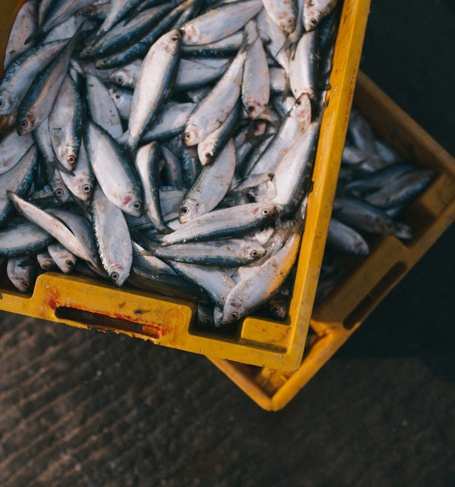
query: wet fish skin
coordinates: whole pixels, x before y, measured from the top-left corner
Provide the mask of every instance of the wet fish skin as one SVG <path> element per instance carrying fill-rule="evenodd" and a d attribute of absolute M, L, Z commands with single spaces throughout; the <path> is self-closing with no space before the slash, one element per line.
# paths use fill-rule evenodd
<path fill-rule="evenodd" d="M 47 249 L 50 256 L 60 271 L 66 274 L 72 272 L 76 264 L 77 260 L 76 256 L 75 256 L 59 243 L 56 243 L 49 245 Z"/>
<path fill-rule="evenodd" d="M 33 82 L 19 107 L 16 125 L 18 133 L 22 135 L 30 132 L 36 128 L 47 119 L 51 112 L 67 73 L 69 66 L 71 56 L 78 38 L 79 31 L 66 45 L 58 55 L 37 77 Z"/>
<path fill-rule="evenodd" d="M 182 58 L 179 64 L 175 84 L 175 89 L 178 91 L 184 91 L 204 86 L 220 78 L 224 73 L 229 65 L 229 59 L 219 58 L 221 59 L 197 58 L 184 59 Z"/>
<path fill-rule="evenodd" d="M 289 75 L 291 90 L 297 100 L 303 95 L 307 95 L 314 101 L 318 94 L 319 81 L 318 79 L 320 55 L 319 54 L 318 36 L 316 31 L 311 31 L 303 34 L 297 45 L 294 55 L 291 59 L 290 64 Z"/>
<path fill-rule="evenodd" d="M 368 244 L 360 234 L 350 227 L 340 222 L 334 218 L 332 218 L 329 227 L 327 241 L 329 246 L 340 252 L 360 256 L 365 256 L 369 255 L 370 251 Z"/>
<path fill-rule="evenodd" d="M 175 187 L 179 189 L 183 188 L 183 174 L 181 162 L 174 152 L 169 149 L 166 145 L 162 144 L 161 147 L 161 151 L 164 161 L 163 170 L 163 174 L 164 178 L 167 182 L 167 184 Z"/>
<path fill-rule="evenodd" d="M 47 251 L 48 250 L 44 250 L 36 255 L 37 261 L 41 269 L 46 272 L 53 270 L 56 268 L 55 262 L 54 261 Z"/>
<path fill-rule="evenodd" d="M 20 137 L 14 130 L 8 134 L 4 136 L 0 143 L 0 176 L 12 169 L 21 159 L 33 144 L 33 138 L 29 135 Z"/>
<path fill-rule="evenodd" d="M 278 209 L 275 204 L 259 204 L 251 203 L 232 208 L 216 210 L 201 216 L 184 225 L 179 229 L 170 234 L 164 236 L 160 239 L 160 243 L 164 246 L 185 242 L 210 240 L 215 238 L 232 237 L 244 234 L 249 231 L 259 227 L 264 226 L 276 216 Z"/>
<path fill-rule="evenodd" d="M 117 24 L 126 17 L 128 13 L 135 9 L 143 0 L 111 0 L 111 7 L 109 13 L 100 27 L 98 32 L 98 36 L 101 37 L 105 34 L 110 31 L 113 26 Z"/>
<path fill-rule="evenodd" d="M 108 199 L 124 211 L 133 216 L 140 216 L 143 210 L 142 191 L 139 179 L 127 156 L 121 148 L 107 132 L 100 127 L 89 121 L 85 140 L 88 157 L 94 174 L 101 188 Z"/>
<path fill-rule="evenodd" d="M 230 4 L 225 4 L 213 9 L 202 15 L 188 22 L 182 27 L 183 37 L 183 43 L 186 45 L 200 45 L 212 43 L 220 40 L 238 31 L 252 18 L 258 14 L 262 7 L 261 0 L 244 0 L 246 1 Z"/>
<path fill-rule="evenodd" d="M 95 190 L 92 205 L 93 225 L 102 265 L 114 283 L 118 286 L 122 286 L 129 276 L 131 271 L 133 260 L 133 255 L 132 244 L 128 226 L 122 211 L 107 198 L 99 186 Z M 111 231 L 115 228 L 115 232 Z"/>
<path fill-rule="evenodd" d="M 125 66 L 112 70 L 108 75 L 109 79 L 111 82 L 124 88 L 134 89 L 142 68 L 142 61 L 137 60 Z"/>
<path fill-rule="evenodd" d="M 128 146 L 132 152 L 136 149 L 148 125 L 156 115 L 158 109 L 167 99 L 171 91 L 174 82 L 179 60 L 179 56 L 178 52 L 181 40 L 181 36 L 178 30 L 172 30 L 160 38 L 152 47 L 144 60 L 142 70 L 134 91 L 129 124 L 129 133 Z"/>
<path fill-rule="evenodd" d="M 283 247 L 261 265 L 247 268 L 241 268 L 239 272 L 239 281 L 226 298 L 221 317 L 215 315 L 215 319 L 218 325 L 225 325 L 239 320 L 258 307 L 273 295 L 283 283 L 291 270 L 294 264 L 298 254 L 300 239 L 300 233 L 294 232 Z"/>
<path fill-rule="evenodd" d="M 203 168 L 197 179 L 185 198 L 180 209 L 180 218 L 181 223 L 186 223 L 204 214 L 208 213 L 216 207 L 223 199 L 229 190 L 234 175 L 236 163 L 236 155 L 234 143 L 231 139 L 225 146 L 213 163 Z"/>
<path fill-rule="evenodd" d="M 277 2 L 273 0 L 263 0 L 264 7 L 266 11 L 272 20 L 278 25 L 281 30 L 287 34 L 292 34 L 296 28 L 297 20 L 297 12 L 296 7 L 293 0 L 287 1 Z"/>
<path fill-rule="evenodd" d="M 35 0 L 27 0 L 22 6 L 17 14 L 13 25 L 10 32 L 4 58 L 4 69 L 6 70 L 12 61 L 27 50 L 29 47 L 26 43 L 27 39 L 33 36 L 38 27 L 38 17 L 37 4 Z"/>
<path fill-rule="evenodd" d="M 92 196 L 95 184 L 94 177 L 89 162 L 84 142 L 82 142 L 80 148 L 77 164 L 73 172 L 71 174 L 64 171 L 60 171 L 60 175 L 66 187 L 76 199 L 85 202 L 89 202 Z"/>
<path fill-rule="evenodd" d="M 122 120 L 127 121 L 129 118 L 130 113 L 133 94 L 132 90 L 125 89 L 118 86 L 111 86 L 109 89 L 109 93 L 114 103 L 119 115 Z M 119 140 L 123 138 L 127 132 L 123 132 L 125 133 L 120 137 L 116 139 Z"/>
<path fill-rule="evenodd" d="M 157 230 L 161 232 L 167 232 L 169 229 L 164 221 L 161 209 L 159 187 L 159 176 L 160 170 L 161 152 L 157 143 L 153 142 L 149 144 L 142 146 L 137 153 L 135 162 L 138 173 L 141 180 L 144 194 L 144 204 L 146 213 Z"/>
<path fill-rule="evenodd" d="M 187 122 L 184 133 L 184 140 L 187 146 L 191 146 L 196 145 L 202 141 L 225 121 L 235 106 L 240 95 L 243 73 L 244 64 L 246 59 L 246 50 L 241 49 L 234 59 L 226 72 L 218 82 L 206 98 L 203 99 L 192 113 Z"/>
<path fill-rule="evenodd" d="M 244 37 L 243 32 L 239 31 L 218 41 L 201 45 L 183 45 L 181 49 L 184 56 L 194 56 L 212 58 L 224 58 L 233 54 L 235 54 L 242 45 L 244 41 Z"/>
<path fill-rule="evenodd" d="M 303 22 L 305 30 L 309 31 L 313 30 L 319 25 L 323 18 L 330 14 L 335 8 L 337 4 L 338 0 L 304 0 L 303 17 Z"/>
<path fill-rule="evenodd" d="M 12 206 L 8 194 L 11 191 L 21 196 L 25 196 L 31 188 L 38 164 L 38 154 L 35 146 L 33 144 L 15 166 L 0 177 L 0 224 L 5 222 L 11 214 Z"/>
<path fill-rule="evenodd" d="M 49 117 L 49 131 L 52 147 L 58 161 L 65 170 L 72 172 L 77 164 L 79 154 L 82 134 L 82 102 L 73 80 L 67 75 L 61 87 L 61 88 Z"/>
<path fill-rule="evenodd" d="M 6 227 L 0 229 L 0 257 L 16 257 L 24 255 L 31 255 L 46 249 L 53 239 L 48 233 L 32 223 L 20 218 L 15 218 L 10 221 Z"/>
<path fill-rule="evenodd" d="M 263 246 L 251 239 L 231 239 L 209 242 L 177 244 L 166 247 L 157 247 L 153 252 L 154 255 L 162 259 L 191 264 L 196 264 L 209 266 L 230 267 L 236 267 L 249 264 L 265 255 L 265 250 Z"/>
<path fill-rule="evenodd" d="M 21 292 L 28 292 L 33 287 L 37 272 L 37 265 L 31 257 L 24 257 L 13 257 L 8 259 L 7 266 L 7 274 L 8 278 L 15 288 Z"/>
<path fill-rule="evenodd" d="M 0 85 L 0 115 L 9 115 L 16 112 L 35 79 L 40 72 L 54 60 L 56 55 L 65 47 L 67 41 L 57 41 L 46 44 L 41 44 L 29 49 L 20 55 L 11 62 L 6 69 Z"/>

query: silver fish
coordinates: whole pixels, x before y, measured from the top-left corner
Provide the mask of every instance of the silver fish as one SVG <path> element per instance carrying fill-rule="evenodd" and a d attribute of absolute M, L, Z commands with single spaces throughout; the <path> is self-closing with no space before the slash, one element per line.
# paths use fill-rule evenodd
<path fill-rule="evenodd" d="M 221 126 L 232 111 L 238 100 L 240 93 L 243 74 L 243 69 L 246 57 L 246 50 L 240 50 L 228 69 L 207 97 L 202 100 L 189 118 L 185 128 L 184 139 L 186 145 L 191 146 L 195 145 L 205 139 L 208 135 Z"/>
<path fill-rule="evenodd" d="M 110 30 L 113 26 L 117 24 L 142 2 L 142 0 L 111 0 L 111 5 L 109 13 L 100 27 L 98 32 L 98 36 L 102 36 Z"/>
<path fill-rule="evenodd" d="M 57 242 L 53 244 L 49 245 L 47 249 L 49 254 L 53 261 L 57 266 L 60 271 L 66 274 L 72 272 L 76 264 L 77 258 L 63 246 Z"/>
<path fill-rule="evenodd" d="M 238 31 L 252 18 L 258 14 L 262 7 L 261 0 L 247 0 L 237 3 L 221 5 L 194 19 L 188 22 L 182 27 L 183 37 L 183 43 L 186 45 L 200 45 L 212 43 L 220 40 Z"/>
<path fill-rule="evenodd" d="M 180 222 L 186 223 L 211 211 L 220 203 L 227 193 L 231 185 L 234 174 L 236 163 L 236 158 L 235 145 L 231 139 L 225 146 L 214 162 L 210 165 L 204 167 L 198 177 L 191 190 L 187 193 L 180 209 Z"/>
<path fill-rule="evenodd" d="M 161 152 L 164 159 L 163 173 L 164 177 L 168 184 L 175 187 L 179 189 L 183 187 L 183 176 L 182 165 L 180 161 L 173 151 L 172 151 L 163 144 L 161 147 Z"/>
<path fill-rule="evenodd" d="M 244 42 L 244 36 L 242 30 L 215 42 L 199 45 L 183 45 L 181 49 L 184 56 L 204 56 L 208 58 L 225 57 L 237 52 Z"/>
<path fill-rule="evenodd" d="M 248 43 L 242 87 L 242 100 L 249 117 L 256 120 L 264 111 L 269 101 L 270 95 L 270 78 L 269 69 L 266 56 L 262 42 L 258 34 L 255 21 L 250 21 L 245 28 Z"/>
<path fill-rule="evenodd" d="M 49 129 L 50 137 L 53 149 L 59 163 L 68 171 L 73 171 L 77 163 L 79 154 L 82 132 L 82 103 L 78 92 L 75 85 L 70 76 L 66 76 L 59 93 L 49 118 Z"/>
<path fill-rule="evenodd" d="M 197 150 L 200 163 L 204 166 L 213 162 L 226 144 L 233 132 L 238 121 L 240 110 L 239 104 L 237 105 L 232 112 L 218 129 L 211 133 L 208 137 L 198 144 Z"/>
<path fill-rule="evenodd" d="M 370 251 L 368 244 L 360 234 L 348 226 L 340 222 L 333 217 L 329 226 L 327 241 L 329 246 L 340 252 L 350 254 L 361 256 L 365 256 L 369 255 Z"/>
<path fill-rule="evenodd" d="M 250 230 L 254 229 L 266 224 L 269 221 L 277 214 L 277 209 L 276 205 L 268 203 L 264 204 L 258 204 L 252 203 L 230 208 L 216 210 L 201 216 L 182 226 L 177 230 L 170 234 L 163 236 L 160 241 L 163 245 L 170 245 L 183 242 L 208 240 L 213 238 L 232 237 L 243 234 Z"/>
<path fill-rule="evenodd" d="M 251 239 L 229 239 L 220 241 L 178 244 L 166 247 L 157 247 L 153 252 L 154 255 L 165 260 L 170 260 L 189 264 L 212 265 L 223 267 L 236 267 L 249 264 L 265 255 L 265 250 L 263 246 Z"/>
<path fill-rule="evenodd" d="M 319 24 L 321 20 L 332 12 L 336 6 L 338 0 L 304 0 L 303 17 L 303 22 L 305 30 L 308 31 L 314 30 Z"/>
<path fill-rule="evenodd" d="M 291 207 L 293 210 L 303 195 L 305 176 L 309 175 L 316 148 L 317 138 L 319 131 L 319 122 L 314 122 L 299 138 L 289 150 L 286 155 L 279 163 L 274 173 L 274 182 L 276 190 L 275 203 L 285 208 Z"/>
<path fill-rule="evenodd" d="M 204 86 L 216 80 L 222 76 L 226 70 L 230 61 L 223 58 L 217 59 L 194 58 L 192 59 L 181 59 L 179 66 L 175 83 L 175 89 L 178 91 L 184 91 Z"/>
<path fill-rule="evenodd" d="M 12 220 L 10 224 L 4 228 L 0 229 L 0 256 L 5 257 L 15 257 L 25 255 L 34 254 L 46 248 L 52 242 L 53 237 L 37 226 L 25 220 L 16 218 Z"/>
<path fill-rule="evenodd" d="M 37 268 L 36 264 L 31 257 L 14 257 L 7 260 L 7 275 L 12 284 L 21 292 L 27 292 L 33 287 L 37 272 Z"/>
<path fill-rule="evenodd" d="M 81 217 L 63 210 L 52 210 L 53 214 L 47 212 L 21 198 L 13 193 L 9 193 L 10 198 L 19 213 L 33 223 L 37 225 L 48 233 L 75 255 L 97 266 L 96 250 L 94 248 L 91 237 L 91 233 L 88 227 L 88 223 Z M 70 222 L 73 228 L 69 227 Z M 62 220 L 62 215 L 65 220 Z"/>
<path fill-rule="evenodd" d="M 109 79 L 111 82 L 124 88 L 134 89 L 142 68 L 142 61 L 137 60 L 125 66 L 111 70 L 109 75 Z"/>
<path fill-rule="evenodd" d="M 33 144 L 14 167 L 0 177 L 0 223 L 3 223 L 8 217 L 12 209 L 12 206 L 8 196 L 9 191 L 14 192 L 21 196 L 23 196 L 27 194 L 32 185 L 38 161 L 38 154 L 35 146 Z"/>
<path fill-rule="evenodd" d="M 55 57 L 65 46 L 68 41 L 56 41 L 45 44 L 41 44 L 29 49 L 20 55 L 9 64 L 3 77 L 0 86 L 0 115 L 8 115 L 16 112 L 32 84 L 41 71 L 53 61 Z"/>
<path fill-rule="evenodd" d="M 137 154 L 135 164 L 142 183 L 144 195 L 144 203 L 146 214 L 154 225 L 157 230 L 167 232 L 168 228 L 163 219 L 161 208 L 159 193 L 159 178 L 161 153 L 156 142 L 153 142 L 140 148 Z"/>
<path fill-rule="evenodd" d="M 41 269 L 46 272 L 53 270 L 56 268 L 55 262 L 54 261 L 47 251 L 47 250 L 41 252 L 36 255 L 37 261 Z"/>
<path fill-rule="evenodd" d="M 86 80 L 86 84 L 88 103 L 91 116 L 94 122 L 105 130 L 115 139 L 119 138 L 123 133 L 123 129 L 119 113 L 112 97 L 110 96 L 108 88 L 95 76 L 91 75 L 87 75 Z"/>
<path fill-rule="evenodd" d="M 127 213 L 136 216 L 140 216 L 142 209 L 142 199 L 140 182 L 129 161 L 126 155 L 108 133 L 94 123 L 89 122 L 85 140 L 88 157 L 93 171 L 98 182 L 107 198 L 114 204 Z"/>
<path fill-rule="evenodd" d="M 30 132 L 39 126 L 50 114 L 52 110 L 68 71 L 71 56 L 78 38 L 78 34 L 76 34 L 58 55 L 55 60 L 48 65 L 37 77 L 33 82 L 19 107 L 16 125 L 19 134 L 23 135 Z"/>
<path fill-rule="evenodd" d="M 6 70 L 12 61 L 27 50 L 29 46 L 25 42 L 34 35 L 38 27 L 37 8 L 36 0 L 28 0 L 23 4 L 18 13 L 11 29 L 4 57 L 4 69 Z"/>
<path fill-rule="evenodd" d="M 131 90 L 126 89 L 116 86 L 111 86 L 109 89 L 109 93 L 114 103 L 119 115 L 121 119 L 127 121 L 130 115 L 133 93 Z M 116 139 L 119 140 L 126 134 L 125 139 L 125 143 L 127 139 L 127 132 L 121 135 L 123 136 Z"/>
<path fill-rule="evenodd" d="M 290 54 L 289 48 L 287 46 L 287 38 L 285 34 L 270 17 L 264 9 L 257 17 L 257 21 L 258 31 L 266 49 L 272 58 L 287 72 L 289 72 Z"/>
<path fill-rule="evenodd" d="M 133 260 L 133 255 L 131 239 L 128 227 L 124 216 L 121 210 L 111 202 L 104 194 L 101 188 L 97 187 L 95 191 L 92 205 L 93 219 L 93 223 L 101 261 L 104 268 L 116 285 L 122 286 L 130 274 Z"/>
<path fill-rule="evenodd" d="M 263 303 L 273 295 L 283 283 L 291 270 L 296 260 L 299 251 L 300 235 L 297 231 L 290 237 L 285 245 L 272 256 L 259 266 L 241 268 L 239 271 L 240 280 L 227 296 L 221 315 L 215 315 L 215 319 L 219 325 L 225 325 L 238 320 L 244 317 Z"/>
<path fill-rule="evenodd" d="M 152 47 L 144 60 L 143 67 L 134 92 L 129 123 L 129 134 L 128 145 L 132 151 L 137 147 L 148 125 L 156 115 L 157 111 L 170 94 L 178 65 L 179 59 L 178 51 L 181 39 L 180 33 L 176 30 L 172 30 L 160 38 Z"/>
<path fill-rule="evenodd" d="M 77 164 L 73 172 L 71 174 L 64 171 L 60 171 L 60 175 L 66 187 L 76 199 L 85 202 L 90 201 L 94 187 L 94 177 L 89 163 L 86 149 L 84 143 L 81 143 Z"/>
<path fill-rule="evenodd" d="M 195 284 L 204 289 L 216 305 L 217 305 L 222 307 L 230 291 L 235 285 L 234 281 L 226 270 L 213 267 L 206 267 L 193 264 L 189 264 L 173 261 L 169 261 L 170 264 L 176 271 Z"/>
<path fill-rule="evenodd" d="M 297 14 L 296 7 L 293 0 L 278 2 L 274 0 L 262 0 L 267 13 L 270 17 L 278 26 L 281 30 L 287 34 L 293 33 L 296 27 L 297 21 Z"/>
<path fill-rule="evenodd" d="M 53 29 L 56 26 L 64 22 L 77 12 L 93 3 L 93 0 L 73 0 L 69 1 L 65 0 L 53 0 L 46 13 L 45 18 L 39 30 L 41 35 L 47 33 Z"/>
<path fill-rule="evenodd" d="M 300 99 L 302 95 L 306 95 L 314 100 L 318 93 L 319 54 L 318 39 L 316 31 L 304 33 L 299 41 L 294 55 L 291 59 L 289 72 L 290 84 L 292 92 L 296 99 Z"/>
<path fill-rule="evenodd" d="M 20 136 L 14 131 L 12 131 L 3 138 L 0 143 L 0 175 L 4 174 L 16 165 L 33 144 L 33 139 L 30 135 Z"/>

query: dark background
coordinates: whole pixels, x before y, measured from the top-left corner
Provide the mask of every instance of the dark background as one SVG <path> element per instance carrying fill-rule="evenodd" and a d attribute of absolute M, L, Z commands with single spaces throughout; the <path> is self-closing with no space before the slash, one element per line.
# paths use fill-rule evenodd
<path fill-rule="evenodd" d="M 408 486 L 455 486 L 455 370 L 454 347 L 455 231 L 453 227 L 378 309 L 353 338 L 281 414 L 264 413 L 204 358 L 151 346 L 130 339 L 84 332 L 11 316 L 3 316 L 0 331 L 0 485 L 169 486 Z M 455 3 L 451 0 L 374 0 L 362 68 L 451 152 L 455 152 L 454 93 Z"/>

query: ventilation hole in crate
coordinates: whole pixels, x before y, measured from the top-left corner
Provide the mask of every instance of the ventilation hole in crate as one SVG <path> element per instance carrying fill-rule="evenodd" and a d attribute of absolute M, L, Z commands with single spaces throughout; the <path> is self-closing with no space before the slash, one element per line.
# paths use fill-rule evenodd
<path fill-rule="evenodd" d="M 383 277 L 376 285 L 363 299 L 351 313 L 346 318 L 343 322 L 345 328 L 350 329 L 365 318 L 371 310 L 380 300 L 387 291 L 392 288 L 395 284 L 407 270 L 407 267 L 402 261 L 394 265 Z"/>
<path fill-rule="evenodd" d="M 150 323 L 146 324 L 136 323 L 133 318 L 119 314 L 112 317 L 97 313 L 77 309 L 69 307 L 56 307 L 55 314 L 58 319 L 68 320 L 80 323 L 91 329 L 99 331 L 108 332 L 136 333 L 149 336 L 155 338 L 160 338 L 165 332 L 165 327 L 157 324 Z"/>

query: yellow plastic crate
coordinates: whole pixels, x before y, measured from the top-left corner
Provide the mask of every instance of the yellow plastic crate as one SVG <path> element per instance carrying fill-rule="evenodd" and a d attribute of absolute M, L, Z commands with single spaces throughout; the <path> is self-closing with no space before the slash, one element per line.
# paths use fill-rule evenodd
<path fill-rule="evenodd" d="M 210 360 L 253 400 L 262 408 L 269 411 L 278 411 L 288 404 L 304 386 L 335 353 L 360 326 L 365 319 L 403 277 L 409 272 L 449 226 L 455 221 L 455 159 L 449 154 L 385 94 L 364 74 L 360 73 L 354 103 L 371 124 L 375 131 L 408 160 L 435 170 L 438 174 L 431 186 L 411 207 L 407 213 L 407 223 L 411 224 L 417 236 L 407 244 L 393 237 L 386 237 L 374 248 L 372 254 L 360 264 L 314 313 L 310 325 L 315 334 L 315 340 L 310 344 L 299 369 L 291 373 L 281 372 L 268 367 L 260 368 L 212 358 Z"/>
<path fill-rule="evenodd" d="M 291 304 L 289 324 L 284 324 L 248 317 L 241 323 L 237 336 L 225 337 L 215 334 L 198 334 L 192 327 L 194 306 L 191 302 L 176 301 L 127 289 L 118 289 L 86 279 L 54 274 L 43 274 L 38 279 L 32 296 L 19 295 L 6 288 L 1 289 L 0 309 L 82 328 L 92 328 L 115 331 L 165 346 L 239 362 L 288 370 L 296 369 L 301 363 L 321 265 L 348 121 L 370 5 L 370 0 L 344 0 L 335 50 L 328 107 L 323 118 L 314 171 L 314 188 L 309 198 L 307 217 Z M 0 52 L 4 52 L 8 33 L 21 1 L 17 0 L 1 0 L 0 5 Z"/>

